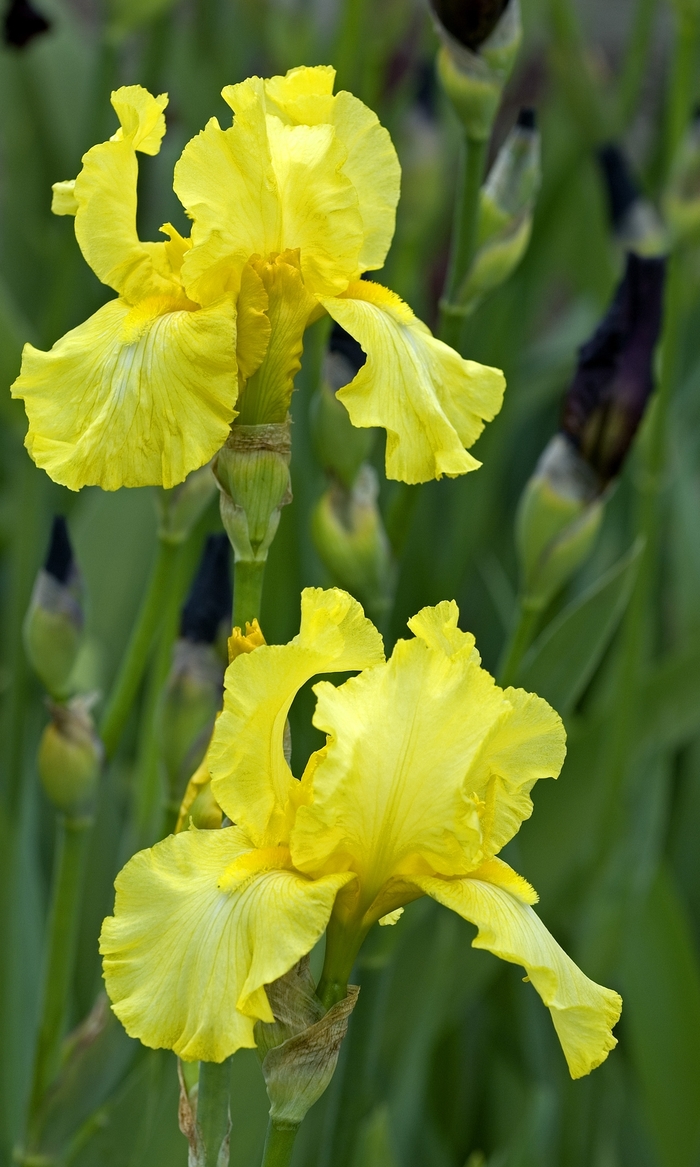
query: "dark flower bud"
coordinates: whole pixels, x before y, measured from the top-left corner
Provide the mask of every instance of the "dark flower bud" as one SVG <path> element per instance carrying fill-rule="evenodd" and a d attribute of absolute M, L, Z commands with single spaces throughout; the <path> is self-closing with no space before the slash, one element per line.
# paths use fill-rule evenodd
<path fill-rule="evenodd" d="M 52 24 L 26 0 L 13 0 L 4 16 L 3 29 L 3 36 L 6 45 L 18 48 L 23 48 L 37 36 L 50 30 Z"/>
<path fill-rule="evenodd" d="M 222 622 L 231 615 L 230 549 L 227 535 L 210 535 L 207 540 L 200 564 L 182 612 L 181 625 L 181 636 L 191 641 L 212 644 L 216 641 L 219 628 Z"/>
<path fill-rule="evenodd" d="M 44 566 L 38 573 L 24 624 L 24 638 L 26 651 L 33 668 L 51 695 L 56 698 L 64 698 L 68 693 L 70 678 L 80 645 L 83 625 L 82 596 L 82 579 L 74 559 L 65 519 L 61 516 L 55 516 L 49 548 Z"/>
<path fill-rule="evenodd" d="M 597 152 L 604 178 L 610 222 L 614 235 L 624 248 L 642 255 L 662 255 L 668 248 L 664 226 L 656 210 L 650 201 L 643 196 L 621 148 L 614 143 L 608 143 Z"/>
<path fill-rule="evenodd" d="M 507 5 L 508 0 L 433 0 L 433 7 L 437 16 L 442 24 L 453 37 L 466 48 L 476 51 L 494 29 Z"/>
<path fill-rule="evenodd" d="M 610 480 L 617 476 L 637 430 L 653 387 L 653 355 L 661 327 L 663 294 L 666 264 L 663 257 L 642 257 L 631 252 L 627 259 L 626 270 L 609 310 L 591 339 L 580 348 L 578 368 L 565 400 L 561 429 L 597 476 L 601 491 Z"/>

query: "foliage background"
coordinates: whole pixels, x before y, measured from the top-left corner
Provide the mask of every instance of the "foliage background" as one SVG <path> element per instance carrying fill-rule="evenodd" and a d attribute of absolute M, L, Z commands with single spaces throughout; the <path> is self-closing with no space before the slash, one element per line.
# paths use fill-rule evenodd
<path fill-rule="evenodd" d="M 700 302 L 700 256 L 690 248 L 683 257 L 669 457 L 661 488 L 662 540 L 645 627 L 647 664 L 628 693 L 616 685 L 619 630 L 632 579 L 623 559 L 634 543 L 640 456 L 630 457 L 592 557 L 548 614 L 546 633 L 518 679 L 543 693 L 566 717 L 571 749 L 560 781 L 537 788 L 534 815 L 508 849 L 515 866 L 537 887 L 546 924 L 588 974 L 618 988 L 625 998 L 617 1051 L 590 1078 L 571 1083 L 546 1011 L 515 969 L 469 947 L 474 930 L 431 902 L 411 904 L 398 928 L 382 930 L 365 949 L 357 973 L 363 990 L 334 1083 L 303 1126 L 293 1162 L 299 1167 L 692 1167 L 700 1163 L 700 541 L 700 337 L 694 323 Z M 154 552 L 156 519 L 151 490 L 68 493 L 34 468 L 23 450 L 24 414 L 7 393 L 26 339 L 46 348 L 107 298 L 75 245 L 72 221 L 50 216 L 50 183 L 77 174 L 84 149 L 113 132 L 109 90 L 132 81 L 171 94 L 162 154 L 141 161 L 139 232 L 151 239 L 163 220 L 186 226 L 169 181 L 180 148 L 212 115 L 227 116 L 219 89 L 254 72 L 267 75 L 301 63 L 333 62 L 340 82 L 375 108 L 395 139 L 404 175 L 396 239 L 381 278 L 431 322 L 444 273 L 454 186 L 456 128 L 432 79 L 435 38 L 422 0 L 112 0 L 103 12 L 94 0 L 40 0 L 53 28 L 24 48 L 0 50 L 1 213 L 0 218 L 0 435 L 1 769 L 0 1158 L 8 1165 L 21 1128 L 31 1065 L 53 844 L 53 813 L 37 786 L 34 752 L 47 712 L 22 652 L 21 623 L 55 511 L 66 514 L 89 596 L 86 677 L 107 691 L 136 612 Z M 693 80 L 698 66 L 698 13 L 681 2 L 524 0 L 525 42 L 495 129 L 497 147 L 523 103 L 539 106 L 544 172 L 531 245 L 516 274 L 468 320 L 463 353 L 506 370 L 507 404 L 476 447 L 484 466 L 476 475 L 421 487 L 410 515 L 386 483 L 380 500 L 401 555 L 390 642 L 420 606 L 454 596 L 489 668 L 494 670 L 513 612 L 517 584 L 512 519 L 519 494 L 556 422 L 576 351 L 608 303 L 623 261 L 610 232 L 595 146 L 612 137 L 623 140 L 647 194 L 657 198 L 669 168 L 669 98 L 682 37 L 692 37 Z M 177 1079 L 173 1055 L 139 1048 L 114 1024 L 54 1109 L 46 1161 L 79 1167 L 172 1167 L 186 1162 L 186 1144 L 177 1128 Z M 131 852 L 150 841 L 153 801 L 158 798 L 157 718 L 147 684 L 121 749 L 105 776 L 84 891 L 72 1021 L 86 1016 L 101 986 L 95 936 L 111 908 L 113 876 Z M 312 450 L 308 418 L 326 337 L 322 322 L 310 333 L 294 399 L 293 505 L 285 509 L 268 568 L 262 623 L 268 640 L 286 640 L 297 631 L 300 588 L 328 582 L 309 537 L 309 513 L 325 482 Z M 232 1165 L 258 1163 L 268 1105 L 254 1053 L 234 1057 Z M 308 722 L 312 698 L 304 691 L 291 711 L 295 771 L 315 744 Z M 220 528 L 214 506 L 194 533 L 178 586 L 184 595 L 206 533 Z M 627 725 L 624 765 L 618 774 L 609 757 L 619 724 Z"/>

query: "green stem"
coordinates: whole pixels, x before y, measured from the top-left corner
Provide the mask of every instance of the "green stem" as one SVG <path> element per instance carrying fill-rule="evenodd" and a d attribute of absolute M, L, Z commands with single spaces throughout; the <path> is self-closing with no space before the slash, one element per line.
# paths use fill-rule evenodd
<path fill-rule="evenodd" d="M 156 556 L 145 595 L 100 724 L 100 731 L 107 758 L 112 756 L 118 744 L 145 670 L 153 638 L 162 615 L 164 603 L 169 593 L 179 545 L 159 539 Z"/>
<path fill-rule="evenodd" d="M 664 177 L 668 174 L 675 152 L 688 124 L 696 94 L 696 74 L 698 51 L 700 40 L 700 18 L 691 12 L 684 12 L 678 16 L 678 20 L 671 78 L 672 78 L 667 108 L 664 144 Z"/>
<path fill-rule="evenodd" d="M 30 1124 L 36 1117 L 46 1091 L 56 1074 L 60 1064 L 60 1047 L 67 1014 L 77 941 L 83 875 L 92 820 L 88 817 L 74 818 L 58 816 L 58 835 L 48 930 L 48 953 L 45 967 L 40 1025 L 36 1049 L 30 1112 Z"/>
<path fill-rule="evenodd" d="M 204 1062 L 200 1063 L 196 1113 L 197 1143 L 196 1155 L 194 1167 L 224 1167 L 228 1162 L 228 1141 L 231 1127 L 230 1114 L 231 1057 L 220 1063 Z"/>
<path fill-rule="evenodd" d="M 233 625 L 241 628 L 244 633 L 246 624 L 260 618 L 261 602 L 266 560 L 236 560 L 234 564 Z"/>
<path fill-rule="evenodd" d="M 476 249 L 481 187 L 489 141 L 474 140 L 464 135 L 462 141 L 458 182 L 448 270 L 440 319 L 440 338 L 453 347 L 458 348 L 465 316 L 459 312 L 459 291 L 470 269 Z"/>
<path fill-rule="evenodd" d="M 270 1120 L 268 1126 L 261 1167 L 287 1167 L 291 1162 L 294 1144 L 299 1126 L 279 1125 Z"/>
<path fill-rule="evenodd" d="M 540 614 L 540 609 L 527 604 L 521 597 L 519 601 L 518 616 L 510 636 L 504 648 L 498 672 L 498 683 L 504 687 L 512 684 L 516 678 L 519 666 L 525 653 L 531 644 Z"/>
<path fill-rule="evenodd" d="M 633 22 L 618 90 L 619 120 L 620 130 L 625 129 L 637 108 L 640 93 L 647 67 L 649 48 L 654 26 L 654 19 L 658 5 L 658 0 L 638 0 L 633 16 Z"/>

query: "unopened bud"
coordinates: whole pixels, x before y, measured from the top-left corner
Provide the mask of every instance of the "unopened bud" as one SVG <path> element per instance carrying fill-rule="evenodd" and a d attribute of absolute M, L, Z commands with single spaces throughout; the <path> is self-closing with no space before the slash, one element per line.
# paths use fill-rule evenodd
<path fill-rule="evenodd" d="M 697 240 L 700 236 L 700 112 L 697 112 L 680 143 L 673 160 L 669 181 L 663 199 L 663 208 L 674 238 L 678 240 Z"/>
<path fill-rule="evenodd" d="M 474 4 L 465 4 L 455 0 L 432 0 L 432 8 L 437 31 L 442 43 L 438 58 L 438 72 L 445 91 L 450 99 L 468 137 L 473 140 L 484 141 L 489 137 L 504 85 L 512 69 L 522 39 L 519 0 L 510 0 L 504 5 L 491 0 L 474 0 Z M 483 40 L 476 39 L 485 33 Z"/>
<path fill-rule="evenodd" d="M 378 481 L 374 469 L 366 463 L 361 469 L 351 490 L 335 483 L 321 497 L 312 515 L 312 530 L 315 546 L 321 559 L 336 584 L 356 596 L 372 616 L 381 617 L 390 604 L 393 587 L 393 566 L 390 546 L 377 503 Z"/>
<path fill-rule="evenodd" d="M 168 799 L 171 806 L 179 807 L 189 777 L 201 762 L 209 742 L 216 714 L 221 705 L 224 662 L 217 646 L 221 628 L 230 626 L 231 592 L 229 565 L 230 551 L 227 535 L 209 536 L 182 614 L 180 636 L 174 647 L 172 667 L 165 688 L 161 715 L 162 753 L 168 788 Z"/>
<path fill-rule="evenodd" d="M 3 25 L 3 38 L 6 45 L 18 49 L 22 49 L 26 46 L 36 37 L 50 30 L 51 22 L 27 0 L 12 0 L 4 16 Z"/>
<path fill-rule="evenodd" d="M 95 731 L 90 709 L 93 698 L 76 697 L 66 704 L 50 703 L 51 718 L 42 735 L 38 753 L 38 772 L 46 795 L 57 809 L 68 814 L 77 814 L 91 811 L 104 754 L 102 745 Z"/>
<path fill-rule="evenodd" d="M 291 449 L 290 426 L 288 422 L 253 426 L 234 425 L 226 444 L 216 456 L 214 470 L 219 486 L 222 521 L 238 561 L 264 561 L 279 524 L 281 508 L 292 500 L 289 467 Z"/>
<path fill-rule="evenodd" d="M 370 429 L 357 429 L 351 423 L 347 411 L 336 397 L 337 391 L 352 381 L 364 363 L 365 357 L 358 343 L 336 324 L 332 332 L 328 351 L 324 360 L 322 382 L 312 401 L 310 410 L 313 443 L 318 461 L 326 472 L 336 478 L 347 487 L 351 487 L 360 467 L 369 455 L 375 439 L 375 432 Z"/>
<path fill-rule="evenodd" d="M 516 518 L 516 539 L 521 571 L 521 589 L 524 605 L 535 608 L 544 608 L 584 562 L 590 553 L 602 520 L 603 504 L 595 474 L 566 437 L 558 433 L 547 445 L 521 497 Z"/>
<path fill-rule="evenodd" d="M 82 578 L 75 562 L 64 517 L 55 516 L 49 549 L 44 566 L 38 573 L 24 624 L 24 641 L 27 655 L 34 670 L 52 697 L 63 700 L 70 690 L 70 679 L 80 645 L 83 625 L 82 598 Z"/>
<path fill-rule="evenodd" d="M 180 485 L 168 490 L 160 490 L 157 497 L 159 520 L 159 537 L 162 541 L 177 544 L 184 542 L 216 494 L 217 486 L 210 463 L 191 473 Z"/>
<path fill-rule="evenodd" d="M 221 827 L 223 819 L 223 813 L 215 799 L 211 787 L 211 776 L 205 755 L 197 770 L 192 774 L 184 794 L 174 829 L 175 833 L 188 829 L 191 822 L 197 829 L 217 829 Z"/>
<path fill-rule="evenodd" d="M 597 477 L 600 490 L 619 473 L 642 417 L 653 387 L 653 357 L 661 326 L 666 261 L 660 257 L 643 258 L 631 252 L 628 256 L 625 274 L 617 289 L 611 306 L 591 339 L 580 348 L 578 367 L 565 401 L 561 428 Z"/>
<path fill-rule="evenodd" d="M 665 254 L 668 249 L 668 240 L 666 231 L 659 215 L 651 202 L 642 195 L 621 149 L 614 142 L 600 148 L 598 155 L 605 181 L 610 221 L 616 239 L 623 248 L 643 256 L 653 256 Z"/>
<path fill-rule="evenodd" d="M 359 993 L 357 986 L 348 986 L 347 996 L 325 1013 L 314 993 L 314 985 L 309 968 L 309 960 L 306 956 L 284 976 L 265 988 L 275 1020 L 272 1024 L 257 1022 L 255 1029 L 256 1040 L 270 1103 L 270 1119 L 273 1125 L 296 1127 L 329 1085 L 336 1067 L 342 1041 L 347 1031 L 348 1022 Z"/>
<path fill-rule="evenodd" d="M 481 192 L 477 250 L 471 267 L 457 296 L 457 304 L 467 312 L 472 311 L 486 295 L 506 280 L 519 264 L 528 246 L 531 234 L 535 201 L 541 178 L 540 137 L 536 127 L 534 110 L 525 108 L 503 144 Z"/>

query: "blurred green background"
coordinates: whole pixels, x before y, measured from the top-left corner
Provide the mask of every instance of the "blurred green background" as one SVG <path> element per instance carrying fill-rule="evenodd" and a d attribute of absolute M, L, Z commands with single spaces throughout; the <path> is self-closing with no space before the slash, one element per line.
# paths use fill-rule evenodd
<path fill-rule="evenodd" d="M 620 990 L 625 1001 L 617 1049 L 593 1076 L 572 1084 L 545 1008 L 515 968 L 470 948 L 474 929 L 431 902 L 411 904 L 400 924 L 369 939 L 356 974 L 363 989 L 335 1079 L 302 1128 L 294 1158 L 295 1167 L 692 1167 L 700 1163 L 700 447 L 700 247 L 683 249 L 667 466 L 659 486 L 660 540 L 644 622 L 643 666 L 629 692 L 620 690 L 618 664 L 639 493 L 644 490 L 638 448 L 628 460 L 592 556 L 546 615 L 544 631 L 517 679 L 549 699 L 566 718 L 570 751 L 560 780 L 535 789 L 535 813 L 508 848 L 508 858 L 538 889 L 544 922 L 589 975 Z M 139 604 L 155 549 L 156 515 L 152 490 L 69 493 L 34 468 L 23 448 L 24 412 L 8 393 L 26 340 L 45 348 L 110 297 L 78 253 L 71 219 L 50 216 L 50 183 L 76 175 L 83 151 L 115 130 L 108 92 L 132 81 L 170 94 L 165 144 L 158 158 L 141 158 L 138 230 L 149 239 L 167 219 L 184 231 L 187 224 L 171 188 L 172 167 L 186 141 L 213 115 L 228 118 L 219 89 L 252 73 L 271 75 L 298 64 L 333 63 L 339 82 L 371 105 L 392 133 L 404 171 L 396 237 L 381 279 L 433 325 L 446 264 L 455 179 L 457 125 L 434 80 L 435 37 L 423 0 L 111 0 L 36 0 L 51 28 L 24 45 L 0 49 L 0 596 L 1 612 L 0 995 L 0 1162 L 9 1164 L 21 1131 L 31 1069 L 53 844 L 53 812 L 37 785 L 34 755 L 47 710 L 23 652 L 21 625 L 55 512 L 65 514 L 86 584 L 88 644 L 83 664 L 92 686 L 107 692 Z M 596 148 L 610 139 L 622 142 L 646 195 L 660 198 L 676 139 L 700 94 L 700 9 L 658 0 L 523 0 L 524 42 L 495 127 L 493 155 L 524 104 L 538 106 L 544 171 L 531 244 L 515 274 L 466 321 L 463 355 L 504 368 L 508 383 L 505 407 L 475 448 L 484 468 L 462 479 L 415 488 L 410 507 L 382 480 L 380 502 L 400 553 L 390 643 L 421 606 L 454 597 L 491 671 L 512 621 L 517 587 L 513 522 L 517 500 L 557 422 L 579 346 L 609 303 L 624 258 L 611 233 Z M 51 1105 L 40 1163 L 80 1167 L 185 1167 L 188 1147 L 177 1126 L 178 1087 L 174 1055 L 138 1048 L 113 1022 L 84 1056 Z M 96 941 L 102 917 L 111 911 L 113 877 L 131 852 L 151 839 L 143 800 L 149 772 L 147 687 L 104 779 L 84 890 L 71 1019 L 75 1025 L 91 1010 L 101 985 Z M 268 565 L 262 624 L 268 641 L 285 641 L 297 631 L 300 588 L 331 583 L 314 550 L 308 520 L 325 482 L 310 439 L 309 404 L 318 383 L 327 330 L 322 321 L 308 335 L 293 405 L 293 504 L 285 509 Z M 234 1057 L 232 1165 L 258 1164 L 268 1104 L 255 1055 L 244 1050 Z M 293 765 L 297 775 L 316 740 L 308 723 L 313 696 L 304 690 L 292 710 Z M 179 585 L 183 599 L 205 534 L 220 528 L 214 502 L 196 530 Z M 610 759 L 624 724 L 622 766 Z M 676 77 L 684 61 L 691 75 L 680 96 Z"/>

